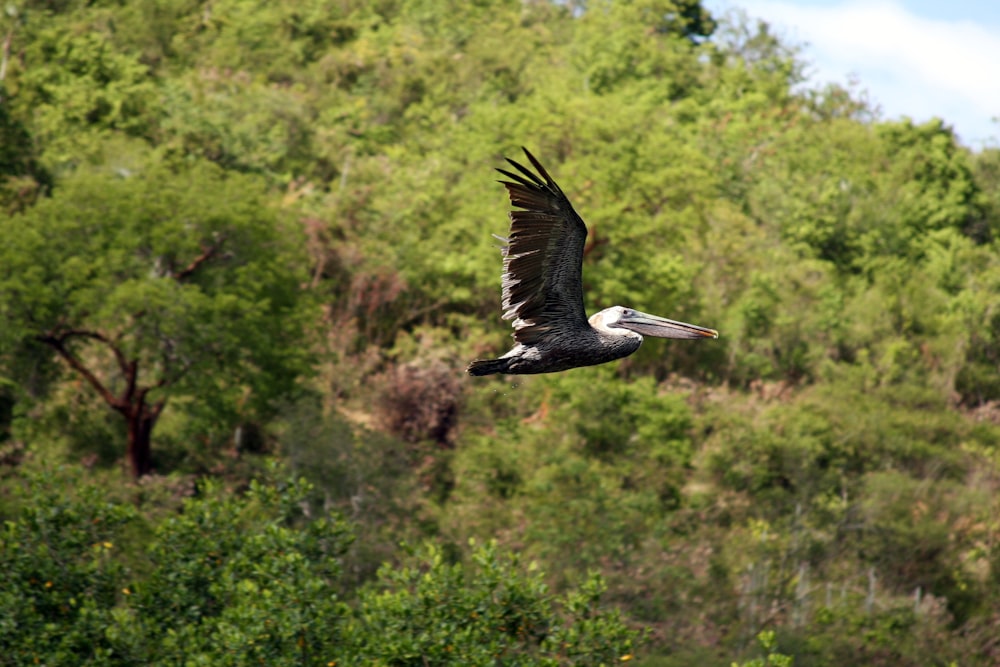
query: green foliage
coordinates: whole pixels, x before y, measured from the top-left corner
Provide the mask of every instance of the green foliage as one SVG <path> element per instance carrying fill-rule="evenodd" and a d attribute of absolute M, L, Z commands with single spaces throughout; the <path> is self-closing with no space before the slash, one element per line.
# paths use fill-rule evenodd
<path fill-rule="evenodd" d="M 123 596 L 121 587 L 127 575 L 127 566 L 119 556 L 126 527 L 137 520 L 136 510 L 128 505 L 106 501 L 100 488 L 94 485 L 84 485 L 75 497 L 48 485 L 46 477 L 40 475 L 26 481 L 25 487 L 15 487 L 21 509 L 17 518 L 6 520 L 0 540 L 0 566 L 4 573 L 4 582 L 0 589 L 0 645 L 4 647 L 3 664 L 29 664 L 43 658 L 46 664 L 65 665 L 99 662 L 112 656 L 104 631 L 112 621 L 112 612 Z"/>
<path fill-rule="evenodd" d="M 248 659 L 276 664 L 319 664 L 317 653 L 337 645 L 336 620 L 342 611 L 335 590 L 339 559 L 349 541 L 347 526 L 338 518 L 303 521 L 301 506 L 310 489 L 296 482 L 282 487 L 253 483 L 245 496 L 230 496 L 209 482 L 201 486 L 198 497 L 185 500 L 182 514 L 166 519 L 151 532 L 148 551 L 137 551 L 134 538 L 147 532 L 137 525 L 143 519 L 131 504 L 106 500 L 100 486 L 84 484 L 74 495 L 50 489 L 41 477 L 28 481 L 19 515 L 6 523 L 0 554 L 7 577 L 0 602 L 5 659 L 16 665 L 37 660 L 49 664 L 170 664 L 191 659 L 200 664 L 245 664 Z"/>
<path fill-rule="evenodd" d="M 51 186 L 51 176 L 37 163 L 37 156 L 31 137 L 23 123 L 11 116 L 7 105 L 0 104 L 0 210 L 9 213 L 21 210 L 32 203 L 41 190 Z M 0 88 L 0 101 L 6 93 Z"/>
<path fill-rule="evenodd" d="M 123 53 L 114 47 L 114 27 L 96 16 L 78 27 L 59 21 L 46 20 L 42 12 L 30 9 L 26 14 L 24 29 L 30 37 L 24 41 L 22 65 L 15 68 L 12 105 L 16 113 L 31 117 L 31 132 L 43 147 L 42 155 L 45 165 L 63 167 L 100 154 L 102 143 L 115 133 L 146 137 L 153 133 L 156 111 L 156 89 L 147 67 L 134 53 Z"/>
<path fill-rule="evenodd" d="M 466 533 L 486 537 L 502 531 L 525 543 L 530 554 L 561 564 L 559 576 L 565 580 L 578 583 L 589 569 L 603 563 L 629 563 L 647 535 L 680 503 L 685 475 L 691 460 L 691 415 L 681 396 L 661 393 L 648 377 L 616 385 L 609 368 L 584 368 L 546 379 L 538 412 L 527 420 L 503 420 L 493 425 L 495 435 L 470 441 L 454 460 L 456 487 L 438 520 L 443 532 L 457 542 Z M 506 394 L 532 400 L 523 383 L 516 384 Z"/>
<path fill-rule="evenodd" d="M 359 592 L 356 610 L 343 603 L 339 590 L 340 562 L 351 540 L 349 527 L 340 517 L 309 518 L 311 487 L 301 482 L 270 484 L 251 482 L 245 494 L 235 495 L 210 481 L 199 485 L 196 496 L 185 499 L 179 511 L 159 519 L 136 510 L 131 504 L 103 499 L 100 486 L 84 484 L 73 494 L 49 490 L 40 476 L 25 485 L 19 514 L 6 522 L 0 545 L 0 561 L 6 574 L 0 594 L 0 641 L 4 664 L 186 664 L 239 665 L 257 662 L 280 665 L 383 664 L 430 660 L 436 664 L 493 664 L 498 657 L 505 664 L 608 664 L 630 654 L 638 633 L 628 628 L 618 611 L 600 605 L 603 583 L 595 573 L 578 589 L 559 597 L 550 593 L 533 563 L 526 568 L 492 543 L 474 551 L 469 568 L 447 563 L 435 549 L 404 567 L 383 567 L 377 581 Z M 136 536 L 149 541 L 146 549 L 136 550 Z"/>
<path fill-rule="evenodd" d="M 285 426 L 281 436 L 283 454 L 291 469 L 307 478 L 323 496 L 324 506 L 339 511 L 352 520 L 358 534 L 363 536 L 342 559 L 345 581 L 354 586 L 371 579 L 385 560 L 391 559 L 402 539 L 420 539 L 422 533 L 409 523 L 416 517 L 424 516 L 420 491 L 424 483 L 413 475 L 413 468 L 426 463 L 420 459 L 426 452 L 379 432 L 353 426 L 336 413 L 325 414 L 318 400 L 299 400 L 281 411 Z"/>
<path fill-rule="evenodd" d="M 282 220 L 280 212 L 265 200 L 262 186 L 255 178 L 224 173 L 214 165 L 202 163 L 169 165 L 152 163 L 131 169 L 84 171 L 64 180 L 55 194 L 24 213 L 0 220 L 6 240 L 0 272 L 0 309 L 8 323 L 0 337 L 0 354 L 4 375 L 17 379 L 23 370 L 16 351 L 41 344 L 52 345 L 75 374 L 89 372 L 104 389 L 123 398 L 113 400 L 98 389 L 111 408 L 114 400 L 129 401 L 131 383 L 147 394 L 149 403 L 170 401 L 188 422 L 187 433 L 229 430 L 240 420 L 266 416 L 272 401 L 295 391 L 298 378 L 309 370 L 310 355 L 300 344 L 311 313 L 301 287 L 304 276 L 296 230 Z"/>
<path fill-rule="evenodd" d="M 766 652 L 766 656 L 741 663 L 742 664 L 733 663 L 733 667 L 790 667 L 794 664 L 792 657 L 777 652 L 777 644 L 774 631 L 762 631 L 757 637 L 762 649 Z"/>
<path fill-rule="evenodd" d="M 407 664 L 470 665 L 605 665 L 630 658 L 637 633 L 626 626 L 617 610 L 601 609 L 600 598 L 605 586 L 595 573 L 577 590 L 558 600 L 549 592 L 533 562 L 524 573 L 516 557 L 501 554 L 493 541 L 473 551 L 471 567 L 447 563 L 441 551 L 432 548 L 417 565 L 383 568 L 375 585 L 361 593 L 358 619 L 344 628 L 345 636 L 354 639 L 346 653 L 353 656 L 346 664 Z"/>
<path fill-rule="evenodd" d="M 158 525 L 149 554 L 151 569 L 148 576 L 134 585 L 129 615 L 108 633 L 126 655 L 150 656 L 169 664 L 192 659 L 197 664 L 244 664 L 261 661 L 271 664 L 319 664 L 333 654 L 340 641 L 336 620 L 344 613 L 335 588 L 340 572 L 339 560 L 350 542 L 348 525 L 336 517 L 308 520 L 301 515 L 310 488 L 297 482 L 284 488 L 252 483 L 245 497 L 231 497 L 213 484 L 202 485 L 197 499 L 186 500 L 181 514 Z"/>
<path fill-rule="evenodd" d="M 964 471 L 959 452 L 949 451 L 954 437 L 971 437 L 972 428 L 950 413 L 931 411 L 938 399 L 933 393 L 922 392 L 911 395 L 891 390 L 857 392 L 849 401 L 843 398 L 852 379 L 845 378 L 841 383 L 832 383 L 824 390 L 813 390 L 791 405 L 775 404 L 762 408 L 751 422 L 739 416 L 727 418 L 720 415 L 714 440 L 721 446 L 714 453 L 711 468 L 735 488 L 768 498 L 767 505 L 787 511 L 795 503 L 810 503 L 855 490 L 844 488 L 847 481 L 857 484 L 863 480 L 858 476 L 875 470 L 902 469 L 919 476 L 933 470 L 939 479 L 959 479 Z"/>

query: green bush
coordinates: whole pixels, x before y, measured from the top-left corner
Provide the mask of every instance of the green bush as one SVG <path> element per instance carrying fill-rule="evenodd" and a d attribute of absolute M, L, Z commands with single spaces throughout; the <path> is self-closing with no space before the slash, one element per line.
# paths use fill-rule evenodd
<path fill-rule="evenodd" d="M 17 503 L 21 509 L 18 517 L 6 520 L 0 537 L 0 665 L 36 664 L 61 665 L 95 664 L 114 659 L 114 651 L 105 631 L 113 624 L 112 611 L 123 606 L 129 570 L 120 553 L 125 529 L 138 520 L 138 513 L 130 505 L 105 501 L 103 491 L 95 485 L 84 485 L 71 494 L 52 484 L 52 479 L 39 475 L 26 481 L 23 486 L 14 485 Z M 75 477 L 65 482 L 78 482 Z"/>
<path fill-rule="evenodd" d="M 346 664 L 411 665 L 610 665 L 631 657 L 639 633 L 628 628 L 617 610 L 601 608 L 600 598 L 605 588 L 600 577 L 593 573 L 579 589 L 560 597 L 550 593 L 534 563 L 529 564 L 526 572 L 515 555 L 501 553 L 494 541 L 472 551 L 470 567 L 447 563 L 442 552 L 431 546 L 423 557 L 401 568 L 385 565 L 376 584 L 361 592 L 357 616 L 343 630 L 348 642 Z"/>
<path fill-rule="evenodd" d="M 7 520 L 0 542 L 0 567 L 5 574 L 0 592 L 0 664 L 100 665 L 234 665 L 507 664 L 588 665 L 609 664 L 632 653 L 638 633 L 627 626 L 619 612 L 600 605 L 603 582 L 594 574 L 579 588 L 559 597 L 550 593 L 534 563 L 524 569 L 515 555 L 501 552 L 495 542 L 474 550 L 469 567 L 448 563 L 434 547 L 401 567 L 385 564 L 374 583 L 353 594 L 340 584 L 341 560 L 351 540 L 349 527 L 339 517 L 308 518 L 311 488 L 300 481 L 272 484 L 254 482 L 240 495 L 206 480 L 176 513 L 158 520 L 121 501 L 105 500 L 101 487 L 85 483 L 70 491 L 77 478 L 63 474 L 25 482 L 18 516 Z"/>

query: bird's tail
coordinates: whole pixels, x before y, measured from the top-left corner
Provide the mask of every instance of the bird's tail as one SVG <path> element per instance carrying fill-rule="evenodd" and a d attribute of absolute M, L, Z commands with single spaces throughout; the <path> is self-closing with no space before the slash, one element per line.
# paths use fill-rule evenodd
<path fill-rule="evenodd" d="M 482 360 L 478 360 L 474 361 L 468 366 L 467 371 L 470 375 L 479 376 L 502 373 L 508 372 L 510 359 L 502 359 Z"/>

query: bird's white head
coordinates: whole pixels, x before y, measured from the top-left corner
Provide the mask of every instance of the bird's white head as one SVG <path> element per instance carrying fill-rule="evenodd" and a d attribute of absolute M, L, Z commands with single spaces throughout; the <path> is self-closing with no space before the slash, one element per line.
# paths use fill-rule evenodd
<path fill-rule="evenodd" d="M 640 334 L 618 325 L 629 310 L 621 306 L 614 306 L 600 311 L 596 313 L 589 318 L 589 322 L 591 326 L 605 334 L 613 336 L 642 338 Z"/>
<path fill-rule="evenodd" d="M 643 335 L 665 338 L 680 339 L 718 338 L 718 331 L 682 322 L 675 321 L 648 314 L 634 309 L 620 306 L 615 306 L 602 310 L 588 319 L 592 327 L 606 334 L 617 336 L 637 337 L 641 339 Z"/>

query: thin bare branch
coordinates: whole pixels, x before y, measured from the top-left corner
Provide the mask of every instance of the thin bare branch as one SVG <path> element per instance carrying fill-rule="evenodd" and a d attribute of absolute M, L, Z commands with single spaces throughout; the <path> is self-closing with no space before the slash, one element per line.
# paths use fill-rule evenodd
<path fill-rule="evenodd" d="M 59 334 L 48 334 L 63 343 L 70 338 L 76 337 L 87 338 L 101 342 L 108 346 L 112 352 L 123 375 L 128 375 L 129 364 L 116 340 L 111 340 L 99 332 L 89 330 L 75 329 L 62 330 Z"/>
<path fill-rule="evenodd" d="M 136 393 L 136 387 L 138 375 L 138 362 L 134 360 L 129 362 L 124 371 L 126 386 L 122 396 L 122 400 L 130 404 L 135 403 Z M 138 396 L 137 404 L 141 406 L 142 400 L 145 390 L 140 390 Z"/>
<path fill-rule="evenodd" d="M 38 340 L 52 347 L 66 362 L 72 368 L 82 375 L 85 379 L 112 408 L 127 415 L 130 410 L 129 404 L 119 399 L 74 355 L 65 347 L 65 337 L 47 336 L 39 336 Z"/>
<path fill-rule="evenodd" d="M 208 261 L 217 254 L 222 245 L 223 239 L 219 238 L 215 244 L 207 247 L 202 246 L 202 252 L 196 257 L 184 268 L 173 273 L 173 277 L 179 281 L 189 278 L 203 264 Z"/>
<path fill-rule="evenodd" d="M 168 399 L 164 398 L 154 403 L 150 408 L 150 413 L 154 421 L 157 420 L 165 407 Z"/>

